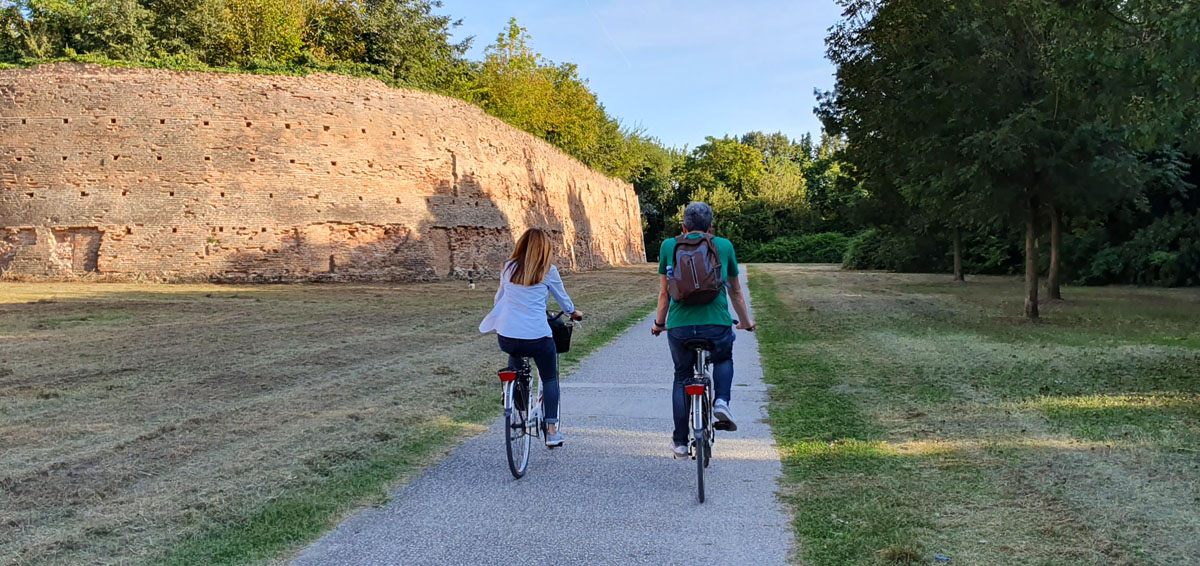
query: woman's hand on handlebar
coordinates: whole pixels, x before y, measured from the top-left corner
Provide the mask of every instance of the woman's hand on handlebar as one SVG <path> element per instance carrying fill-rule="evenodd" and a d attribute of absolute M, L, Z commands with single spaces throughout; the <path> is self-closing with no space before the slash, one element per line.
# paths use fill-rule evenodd
<path fill-rule="evenodd" d="M 584 318 L 584 314 L 581 311 L 577 310 L 570 314 L 570 319 L 574 321 L 580 321 Z"/>
<path fill-rule="evenodd" d="M 756 323 L 752 320 L 747 322 L 735 321 L 736 329 L 749 331 L 750 332 L 754 332 L 756 328 Z"/>

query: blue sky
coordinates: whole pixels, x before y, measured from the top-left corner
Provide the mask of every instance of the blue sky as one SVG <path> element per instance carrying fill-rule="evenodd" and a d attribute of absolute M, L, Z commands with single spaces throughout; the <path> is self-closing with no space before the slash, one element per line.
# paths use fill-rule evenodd
<path fill-rule="evenodd" d="M 610 113 L 627 125 L 638 126 L 669 145 L 696 147 L 708 135 L 738 134 L 753 130 L 780 131 L 793 137 L 820 131 L 820 124 L 813 114 L 815 88 L 827 90 L 832 87 L 834 67 L 825 59 L 824 39 L 828 28 L 838 21 L 841 12 L 832 0 L 717 1 L 703 0 L 445 0 L 441 12 L 463 20 L 455 38 L 476 36 L 470 57 L 480 59 L 484 50 L 514 15 L 532 37 L 532 48 L 555 62 L 573 61 Z"/>

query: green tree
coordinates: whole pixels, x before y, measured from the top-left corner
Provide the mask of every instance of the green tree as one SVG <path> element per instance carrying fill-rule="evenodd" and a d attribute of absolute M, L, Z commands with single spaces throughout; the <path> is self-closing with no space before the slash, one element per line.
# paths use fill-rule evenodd
<path fill-rule="evenodd" d="M 361 0 L 362 26 L 359 39 L 364 49 L 362 61 L 376 69 L 390 83 L 419 88 L 424 88 L 466 97 L 473 87 L 470 68 L 464 57 L 471 44 L 471 37 L 456 43 L 450 42 L 450 33 L 460 22 L 449 17 L 435 14 L 433 10 L 442 6 L 441 2 L 426 0 Z"/>
<path fill-rule="evenodd" d="M 99 55 L 115 59 L 139 60 L 148 56 L 152 38 L 149 27 L 154 16 L 136 0 L 17 0 L 5 8 L 4 23 L 8 56 L 16 58 L 48 58 L 77 53 Z"/>
<path fill-rule="evenodd" d="M 1038 318 L 1038 240 L 1045 206 L 1060 208 L 1079 203 L 1076 187 L 1087 187 L 1092 200 L 1111 203 L 1137 191 L 1137 159 L 1118 125 L 1096 100 L 1112 95 L 1113 85 L 1096 83 L 1105 93 L 1067 88 L 1063 45 L 1077 45 L 1076 36 L 1088 34 L 1066 6 L 1039 0 L 1018 0 L 1003 3 L 978 0 L 954 4 L 953 10 L 937 0 L 899 0 L 891 2 L 844 0 L 847 18 L 829 37 L 830 56 L 838 66 L 837 90 L 822 100 L 822 113 L 836 132 L 844 132 L 850 140 L 848 155 L 862 173 L 869 187 L 880 192 L 898 190 L 911 203 L 938 217 L 953 218 L 953 229 L 962 224 L 999 225 L 1021 218 L 1026 234 L 1026 317 Z"/>
<path fill-rule="evenodd" d="M 259 62 L 288 64 L 298 59 L 304 50 L 303 29 L 306 13 L 304 4 L 285 0 L 225 0 L 228 30 L 223 39 L 224 49 L 236 63 L 244 65 Z"/>

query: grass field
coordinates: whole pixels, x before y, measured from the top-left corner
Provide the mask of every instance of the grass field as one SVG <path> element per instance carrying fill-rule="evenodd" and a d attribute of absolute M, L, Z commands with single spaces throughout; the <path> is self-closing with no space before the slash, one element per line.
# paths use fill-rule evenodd
<path fill-rule="evenodd" d="M 1021 282 L 1006 278 L 977 278 L 962 286 L 947 277 L 850 272 L 814 266 L 753 267 L 751 283 L 767 380 L 775 385 L 769 413 L 785 464 L 784 497 L 793 510 L 800 562 L 813 565 L 940 564 L 935 555 L 949 558 L 952 565 L 1200 565 L 1200 292 L 1194 289 L 1067 288 L 1067 302 L 1044 304 L 1042 324 L 1021 321 Z"/>
<path fill-rule="evenodd" d="M 232 564 L 276 562 L 360 505 L 381 502 L 388 489 L 434 460 L 463 435 L 476 432 L 499 411 L 499 390 L 494 371 L 505 363 L 492 336 L 480 336 L 475 327 L 491 305 L 494 282 L 469 291 L 463 282 L 393 285 L 267 285 L 257 286 L 0 283 L 0 564 L 43 565 L 92 564 Z M 570 364 L 649 311 L 658 291 L 653 270 L 642 266 L 566 276 L 566 286 L 588 319 L 564 365 Z M 499 438 L 496 474 L 507 474 Z"/>

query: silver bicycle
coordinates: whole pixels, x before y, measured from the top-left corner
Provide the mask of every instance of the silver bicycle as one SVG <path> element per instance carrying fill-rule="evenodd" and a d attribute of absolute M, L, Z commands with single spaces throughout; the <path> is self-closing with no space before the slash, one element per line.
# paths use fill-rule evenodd
<path fill-rule="evenodd" d="M 513 477 L 519 479 L 524 475 L 528 467 L 529 453 L 533 438 L 540 438 L 546 429 L 543 414 L 541 381 L 532 369 L 528 358 L 521 358 L 519 367 L 499 370 L 498 374 L 503 386 L 505 444 L 509 467 Z"/>
<path fill-rule="evenodd" d="M 702 338 L 693 338 L 684 341 L 684 347 L 696 351 L 693 379 L 685 384 L 685 392 L 689 400 L 689 454 L 697 463 L 697 485 L 699 502 L 703 503 L 705 499 L 704 471 L 710 464 L 712 447 L 715 440 L 712 412 L 714 392 L 711 369 L 712 364 L 708 354 L 714 347 L 710 340 Z"/>
<path fill-rule="evenodd" d="M 503 395 L 505 446 L 510 471 L 515 478 L 520 479 L 527 471 L 530 449 L 534 438 L 541 438 L 547 429 L 544 414 L 542 383 L 530 363 L 530 358 L 522 357 L 517 368 L 510 367 L 499 370 L 498 375 L 503 385 Z M 572 324 L 577 328 L 583 328 L 580 320 L 573 320 Z M 558 425 L 561 430 L 561 400 Z"/>

